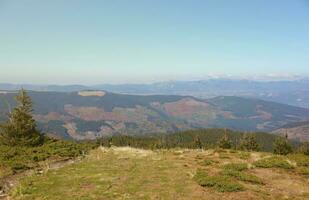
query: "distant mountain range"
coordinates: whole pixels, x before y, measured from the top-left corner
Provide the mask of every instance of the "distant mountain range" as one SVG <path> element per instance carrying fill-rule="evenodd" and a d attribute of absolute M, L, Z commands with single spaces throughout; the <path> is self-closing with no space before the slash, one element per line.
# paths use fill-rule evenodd
<path fill-rule="evenodd" d="M 202 128 L 219 127 L 250 131 L 269 131 L 277 129 L 287 124 L 297 122 L 309 120 L 309 110 L 304 108 L 297 107 L 261 100 L 250 98 L 227 96 L 223 96 L 207 99 L 201 99 L 189 96 L 169 95 L 136 95 L 118 94 L 101 91 L 57 92 L 42 92 L 30 91 L 29 94 L 34 102 L 34 116 L 39 123 L 39 127 L 45 132 L 56 137 L 65 138 L 71 138 L 79 140 L 84 139 L 92 139 L 106 135 L 124 134 L 135 135 L 143 135 L 153 133 L 167 133 L 191 129 Z M 7 112 L 15 105 L 14 97 L 17 93 L 1 91 L 0 94 L 0 120 L 5 120 Z"/>
<path fill-rule="evenodd" d="M 210 80 L 192 81 L 175 81 L 147 84 L 124 84 L 116 85 L 106 84 L 89 86 L 77 85 L 22 85 L 0 84 L 0 90 L 15 90 L 23 87 L 30 90 L 39 91 L 69 92 L 85 90 L 103 90 L 116 93 L 131 94 L 136 95 L 141 94 L 146 95 L 177 95 L 192 96 L 203 99 L 216 97 L 219 96 L 235 96 L 256 98 L 300 107 L 309 108 L 309 79 L 305 79 L 281 81 L 259 81 L 228 79 L 208 79 Z"/>

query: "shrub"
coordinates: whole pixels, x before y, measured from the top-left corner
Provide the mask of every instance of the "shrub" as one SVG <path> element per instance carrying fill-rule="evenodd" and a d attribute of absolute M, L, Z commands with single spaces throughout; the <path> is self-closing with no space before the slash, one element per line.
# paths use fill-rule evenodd
<path fill-rule="evenodd" d="M 274 143 L 274 153 L 277 154 L 282 155 L 286 155 L 290 153 L 292 153 L 292 147 L 288 142 L 287 137 L 285 138 L 279 137 L 281 138 L 276 139 Z"/>
<path fill-rule="evenodd" d="M 226 133 L 218 142 L 218 147 L 224 149 L 230 149 L 232 147 L 232 143 L 228 137 Z"/>
<path fill-rule="evenodd" d="M 259 151 L 260 149 L 260 147 L 258 143 L 257 144 L 256 136 L 252 134 L 245 134 L 241 140 L 240 145 L 240 149 L 246 151 Z"/>
<path fill-rule="evenodd" d="M 8 168 L 14 173 L 37 167 L 39 166 L 41 161 L 50 160 L 61 160 L 70 158 L 74 158 L 83 154 L 96 147 L 97 145 L 94 143 L 87 142 L 81 143 L 65 141 L 47 139 L 43 145 L 35 147 L 17 146 L 13 147 L 9 146 L 0 145 L 0 168 Z"/>
<path fill-rule="evenodd" d="M 307 141 L 308 142 L 304 142 L 300 148 L 299 151 L 300 152 L 308 156 L 309 154 L 309 142 Z"/>
<path fill-rule="evenodd" d="M 275 157 L 265 158 L 257 161 L 253 164 L 257 167 L 264 168 L 276 168 L 289 169 L 293 169 L 294 167 L 294 166 L 290 164 L 287 160 L 282 157 L 277 156 L 273 156 Z"/>
<path fill-rule="evenodd" d="M 241 159 L 246 160 L 250 158 L 251 154 L 248 152 L 239 152 L 238 157 Z"/>
<path fill-rule="evenodd" d="M 223 170 L 222 173 L 223 175 L 233 177 L 241 181 L 248 182 L 256 184 L 263 184 L 262 180 L 256 176 L 251 174 L 247 174 L 240 171 L 230 170 Z"/>
<path fill-rule="evenodd" d="M 208 176 L 206 172 L 199 170 L 196 174 L 194 178 L 197 182 L 197 183 L 203 187 L 211 187 L 216 189 L 217 191 L 222 192 L 235 192 L 244 190 L 244 187 L 240 184 L 237 182 L 232 182 L 234 181 L 225 176 Z"/>

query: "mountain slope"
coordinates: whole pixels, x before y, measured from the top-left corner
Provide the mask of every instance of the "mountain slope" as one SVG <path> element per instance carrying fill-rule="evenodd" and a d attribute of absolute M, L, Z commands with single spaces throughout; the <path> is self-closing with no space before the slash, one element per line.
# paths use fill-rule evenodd
<path fill-rule="evenodd" d="M 278 129 L 273 131 L 272 133 L 284 136 L 287 134 L 290 139 L 294 139 L 302 142 L 307 141 L 309 141 L 309 121 L 303 121 L 305 122 L 300 122 L 289 124 L 286 125 Z"/>
<path fill-rule="evenodd" d="M 236 97 L 219 97 L 207 100 L 203 100 L 188 96 L 162 95 L 151 95 L 147 96 L 116 94 L 102 91 L 62 92 L 35 92 L 31 91 L 29 94 L 34 102 L 34 112 L 35 118 L 39 123 L 39 127 L 45 132 L 56 137 L 66 138 L 83 139 L 93 139 L 99 137 L 108 135 L 123 134 L 140 135 L 152 133 L 165 133 L 196 128 L 225 127 L 239 130 L 256 131 L 267 131 L 276 129 L 286 124 L 300 121 L 309 120 L 309 110 L 301 108 L 276 103 L 253 99 Z M 2 114 L 0 119 L 4 120 L 7 111 L 14 106 L 14 96 L 17 94 L 13 92 L 0 92 L 0 110 Z"/>

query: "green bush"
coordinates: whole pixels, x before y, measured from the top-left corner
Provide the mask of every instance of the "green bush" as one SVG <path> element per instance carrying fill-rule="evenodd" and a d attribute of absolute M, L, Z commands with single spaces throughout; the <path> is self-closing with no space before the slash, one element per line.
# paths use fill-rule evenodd
<path fill-rule="evenodd" d="M 303 153 L 303 154 L 308 156 L 309 154 L 309 141 L 305 142 L 304 142 L 301 147 L 300 146 L 299 152 Z"/>
<path fill-rule="evenodd" d="M 98 146 L 94 143 L 86 142 L 82 143 L 67 141 L 54 140 L 50 139 L 46 139 L 45 143 L 43 145 L 35 147 L 17 146 L 14 147 L 10 146 L 0 145 L 0 168 L 8 168 L 14 173 L 15 173 L 40 166 L 40 162 L 47 160 L 60 160 L 74 158 L 83 154 Z"/>
<path fill-rule="evenodd" d="M 241 159 L 246 160 L 250 158 L 251 154 L 248 152 L 239 152 L 238 157 Z"/>
<path fill-rule="evenodd" d="M 203 187 L 211 187 L 216 189 L 217 191 L 222 192 L 235 192 L 244 190 L 244 187 L 240 184 L 238 182 L 234 182 L 234 181 L 225 176 L 208 176 L 206 172 L 199 170 L 198 170 L 194 178 L 195 179 L 197 183 Z"/>
<path fill-rule="evenodd" d="M 232 143 L 227 134 L 225 134 L 218 142 L 218 147 L 224 149 L 231 149 L 232 147 Z"/>
<path fill-rule="evenodd" d="M 274 153 L 280 155 L 285 155 L 289 154 L 293 152 L 292 147 L 289 143 L 287 139 L 288 138 L 280 138 L 282 137 L 278 138 L 274 141 L 273 147 L 274 145 Z"/>
<path fill-rule="evenodd" d="M 248 182 L 256 184 L 263 184 L 262 180 L 256 176 L 251 174 L 247 174 L 240 171 L 230 170 L 223 170 L 222 173 L 222 175 L 233 177 L 241 181 Z"/>
<path fill-rule="evenodd" d="M 261 168 L 277 168 L 288 169 L 292 169 L 295 167 L 289 163 L 286 159 L 286 158 L 281 157 L 277 156 L 273 156 L 275 157 L 266 158 L 259 160 L 254 163 L 255 166 Z"/>
<path fill-rule="evenodd" d="M 241 140 L 240 144 L 240 148 L 241 150 L 250 151 L 259 151 L 260 149 L 260 145 L 257 143 L 256 136 L 252 134 L 245 134 Z"/>

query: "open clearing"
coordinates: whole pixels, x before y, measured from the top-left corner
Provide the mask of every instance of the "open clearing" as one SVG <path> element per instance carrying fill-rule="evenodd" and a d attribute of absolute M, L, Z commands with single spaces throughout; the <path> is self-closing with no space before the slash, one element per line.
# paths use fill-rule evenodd
<path fill-rule="evenodd" d="M 190 200 L 209 199 L 277 199 L 309 199 L 309 177 L 297 172 L 298 168 L 294 161 L 286 160 L 294 167 L 290 169 L 276 168 L 257 168 L 252 164 L 261 159 L 272 157 L 272 154 L 219 150 L 186 150 L 182 149 L 174 150 L 162 150 L 154 151 L 137 149 L 126 147 L 113 147 L 111 148 L 99 148 L 93 151 L 84 160 L 56 169 L 50 170 L 43 174 L 34 174 L 23 179 L 18 187 L 11 191 L 11 199 L 22 200 L 76 200 L 80 199 L 87 200 L 97 199 L 102 200 L 128 199 L 137 200 L 165 200 L 186 199 Z M 224 168 L 231 176 L 229 180 L 242 186 L 241 190 L 233 192 L 221 192 L 214 187 L 201 187 L 194 178 L 197 171 L 203 171 L 211 176 L 219 175 Z M 235 169 L 240 171 L 231 173 L 230 169 Z M 243 165 L 248 166 L 248 169 L 242 169 Z M 229 163 L 236 163 L 236 165 L 229 165 Z"/>

